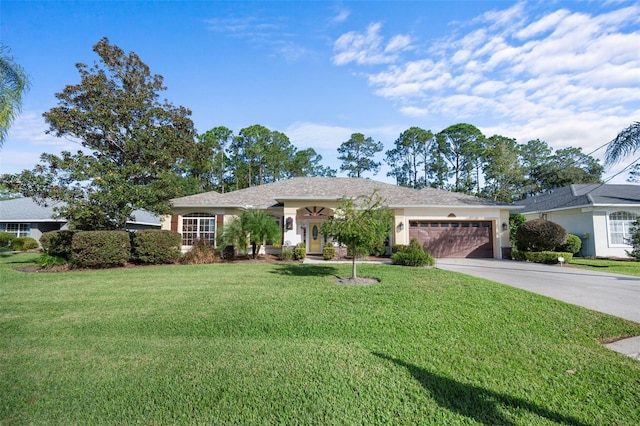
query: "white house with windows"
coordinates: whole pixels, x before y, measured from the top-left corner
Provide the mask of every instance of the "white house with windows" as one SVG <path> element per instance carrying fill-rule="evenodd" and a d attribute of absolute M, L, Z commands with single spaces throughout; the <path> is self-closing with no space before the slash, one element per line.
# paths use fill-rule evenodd
<path fill-rule="evenodd" d="M 579 184 L 556 189 L 549 192 L 514 203 L 524 208 L 519 211 L 529 219 L 541 218 L 555 222 L 562 226 L 570 233 L 579 236 L 582 241 L 582 249 L 580 255 L 587 257 L 628 257 L 626 251 L 632 249 L 628 242 L 633 222 L 640 217 L 640 185 L 626 184 Z"/>
<path fill-rule="evenodd" d="M 57 204 L 53 201 L 45 205 L 38 204 L 31 198 L 19 198 L 0 201 L 0 231 L 12 233 L 18 237 L 30 237 L 38 241 L 43 233 L 55 230 L 68 229 L 69 225 L 65 218 L 55 218 L 53 207 Z M 127 224 L 127 229 L 131 230 L 144 229 L 156 229 L 160 227 L 160 219 L 156 216 L 147 211 L 137 210 L 134 213 L 135 220 Z"/>

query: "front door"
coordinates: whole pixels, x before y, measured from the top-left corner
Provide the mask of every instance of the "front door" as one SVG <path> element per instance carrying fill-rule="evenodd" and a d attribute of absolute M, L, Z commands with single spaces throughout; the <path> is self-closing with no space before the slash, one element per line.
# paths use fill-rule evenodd
<path fill-rule="evenodd" d="M 322 241 L 321 226 L 321 222 L 309 222 L 309 253 L 322 253 Z"/>

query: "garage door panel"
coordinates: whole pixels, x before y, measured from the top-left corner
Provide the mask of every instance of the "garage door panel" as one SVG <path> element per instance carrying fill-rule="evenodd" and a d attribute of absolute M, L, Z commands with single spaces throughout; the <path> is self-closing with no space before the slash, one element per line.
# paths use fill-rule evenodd
<path fill-rule="evenodd" d="M 422 244 L 424 249 L 436 258 L 457 257 L 493 258 L 493 249 L 491 228 L 489 222 L 451 222 L 447 223 L 437 222 L 418 222 L 410 227 L 410 238 L 417 238 Z"/>

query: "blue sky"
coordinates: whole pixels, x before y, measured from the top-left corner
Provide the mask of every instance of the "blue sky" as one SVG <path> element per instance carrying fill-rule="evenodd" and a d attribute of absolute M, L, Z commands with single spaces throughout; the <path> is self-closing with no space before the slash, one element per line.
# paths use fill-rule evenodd
<path fill-rule="evenodd" d="M 1 39 L 32 79 L 20 117 L 12 127 L 0 153 L 0 173 L 14 173 L 33 167 L 41 154 L 80 149 L 75 142 L 47 135 L 42 113 L 56 105 L 55 93 L 80 80 L 75 63 L 91 64 L 98 59 L 91 47 L 104 36 L 127 52 L 135 51 L 154 73 L 162 75 L 168 90 L 161 95 L 172 103 L 190 108 L 199 134 L 220 124 L 236 132 L 255 123 L 286 133 L 298 149 L 312 147 L 324 157 L 324 163 L 338 169 L 337 147 L 356 131 L 372 137 L 390 149 L 401 132 L 414 125 L 437 132 L 459 121 L 474 124 L 488 136 L 498 134 L 515 138 L 521 143 L 540 138 L 556 149 L 574 145 L 589 153 L 613 138 L 621 130 L 640 118 L 640 3 L 636 1 L 555 1 L 533 2 L 493 1 L 299 1 L 295 2 L 191 1 L 1 1 L 0 6 Z M 611 177 L 636 158 L 630 158 L 605 173 L 605 178 Z M 384 170 L 371 178 L 389 181 Z M 621 173 L 610 182 L 624 182 L 627 173 Z M 604 149 L 593 154 L 600 159 Z"/>

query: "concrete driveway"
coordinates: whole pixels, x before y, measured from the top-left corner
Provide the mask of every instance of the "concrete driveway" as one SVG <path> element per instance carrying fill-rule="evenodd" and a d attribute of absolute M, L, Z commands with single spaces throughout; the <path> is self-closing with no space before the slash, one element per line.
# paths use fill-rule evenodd
<path fill-rule="evenodd" d="M 635 277 L 581 269 L 569 266 L 547 265 L 507 260 L 481 259 L 438 259 L 436 266 L 441 269 L 453 271 L 487 279 L 519 288 L 569 303 L 640 323 L 640 277 Z"/>

